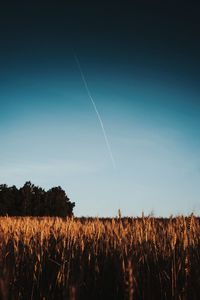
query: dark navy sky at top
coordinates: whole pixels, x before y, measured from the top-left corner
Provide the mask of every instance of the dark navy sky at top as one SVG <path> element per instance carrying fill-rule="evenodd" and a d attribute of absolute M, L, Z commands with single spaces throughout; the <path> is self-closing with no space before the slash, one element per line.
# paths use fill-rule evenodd
<path fill-rule="evenodd" d="M 173 2 L 173 4 L 156 4 L 139 1 L 122 2 L 110 1 L 106 3 L 94 1 L 90 3 L 85 2 L 66 1 L 67 4 L 51 1 L 45 3 L 32 1 L 16 2 L 0 9 L 0 40 L 1 44 L 0 51 L 1 79 L 6 80 L 6 71 L 16 69 L 20 66 L 23 70 L 29 69 L 29 73 L 46 69 L 50 66 L 56 69 L 64 70 L 66 61 L 71 61 L 73 49 L 81 53 L 81 57 L 85 59 L 94 57 L 93 67 L 96 58 L 100 57 L 102 66 L 112 66 L 114 70 L 122 65 L 134 65 L 134 70 L 129 67 L 129 72 L 134 71 L 138 68 L 137 72 L 139 77 L 145 76 L 145 71 L 154 70 L 158 74 L 164 72 L 166 77 L 181 75 L 182 79 L 190 80 L 194 85 L 198 85 L 200 60 L 200 46 L 199 31 L 200 27 L 199 14 L 199 7 L 192 3 L 188 4 Z"/>
<path fill-rule="evenodd" d="M 193 95 L 187 104 L 196 110 L 199 106 L 198 99 L 199 95 L 200 43 L 199 34 L 200 30 L 199 5 L 191 3 L 187 4 L 171 1 L 167 4 L 155 4 L 142 1 L 126 2 L 108 1 L 108 3 L 65 1 L 67 3 L 51 1 L 44 2 L 40 1 L 19 1 L 12 4 L 8 4 L 0 9 L 0 85 L 1 91 L 14 91 L 17 80 L 21 80 L 26 87 L 26 78 L 34 78 L 50 80 L 58 81 L 68 73 L 69 77 L 77 79 L 77 71 L 73 55 L 74 51 L 79 57 L 83 68 L 86 72 L 87 77 L 91 70 L 93 74 L 105 74 L 107 70 L 114 74 L 121 74 L 121 85 L 127 82 L 127 78 L 133 78 L 141 82 L 150 81 L 156 81 L 173 86 L 177 89 L 187 88 Z M 6 100 L 1 97 L 0 101 L 2 106 L 7 105 Z M 130 97 L 129 101 L 135 101 L 134 97 Z"/>

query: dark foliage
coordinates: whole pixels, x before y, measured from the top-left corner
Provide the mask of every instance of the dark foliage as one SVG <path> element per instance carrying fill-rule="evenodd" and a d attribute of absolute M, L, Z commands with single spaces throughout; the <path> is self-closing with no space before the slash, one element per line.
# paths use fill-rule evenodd
<path fill-rule="evenodd" d="M 76 204 L 70 201 L 65 192 L 61 187 L 54 187 L 47 191 L 46 191 L 40 187 L 36 186 L 30 182 L 26 182 L 22 188 L 18 189 L 14 186 L 9 187 L 4 184 L 0 185 L 0 215 L 3 216 L 57 216 L 64 217 L 69 216 L 70 218 L 73 214 L 73 209 Z"/>

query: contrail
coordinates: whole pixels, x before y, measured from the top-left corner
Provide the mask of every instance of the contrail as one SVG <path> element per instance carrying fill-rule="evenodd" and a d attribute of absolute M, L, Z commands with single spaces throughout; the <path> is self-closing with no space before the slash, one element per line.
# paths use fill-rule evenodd
<path fill-rule="evenodd" d="M 91 101 L 95 112 L 99 121 L 102 131 L 105 141 L 107 148 L 108 151 L 112 162 L 113 168 L 116 169 L 116 165 L 115 161 L 111 148 L 106 132 L 104 126 L 103 122 L 99 113 L 97 107 L 89 89 L 88 85 L 81 67 L 80 62 L 76 54 L 74 54 L 74 57 L 77 65 L 80 72 L 81 77 L 85 88 L 88 96 Z"/>

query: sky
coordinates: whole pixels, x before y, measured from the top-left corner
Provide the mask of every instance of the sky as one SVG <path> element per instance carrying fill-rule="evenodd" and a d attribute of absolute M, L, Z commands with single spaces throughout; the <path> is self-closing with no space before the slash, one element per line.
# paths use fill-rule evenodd
<path fill-rule="evenodd" d="M 0 182 L 21 187 L 27 180 L 46 189 L 60 185 L 76 205 L 74 212 L 76 216 L 116 216 L 119 208 L 124 216 L 135 216 L 152 213 L 157 216 L 166 216 L 179 214 L 200 213 L 200 80 L 200 21 L 199 17 L 200 9 L 199 4 L 170 1 L 166 4 L 141 1 L 129 2 L 110 1 L 102 2 L 54 1 L 27 1 L 9 2 L 0 9 Z M 94 102 L 102 121 L 116 167 L 114 167 L 99 120 L 89 94 Z M 78 57 L 83 75 L 89 91 L 88 93 L 74 55 Z"/>

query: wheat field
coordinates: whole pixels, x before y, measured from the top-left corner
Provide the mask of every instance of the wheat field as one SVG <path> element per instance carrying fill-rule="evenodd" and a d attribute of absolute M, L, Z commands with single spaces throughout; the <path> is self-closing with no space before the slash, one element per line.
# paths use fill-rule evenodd
<path fill-rule="evenodd" d="M 181 216 L 164 219 L 151 217 L 131 218 L 115 218 L 111 219 L 75 218 L 70 219 L 52 218 L 34 218 L 28 217 L 20 218 L 0 217 L 0 299 L 4 300 L 33 299 L 52 300 L 67 299 L 71 300 L 98 299 L 156 300 L 185 299 L 199 299 L 200 291 L 200 219 L 191 215 L 187 217 Z"/>

